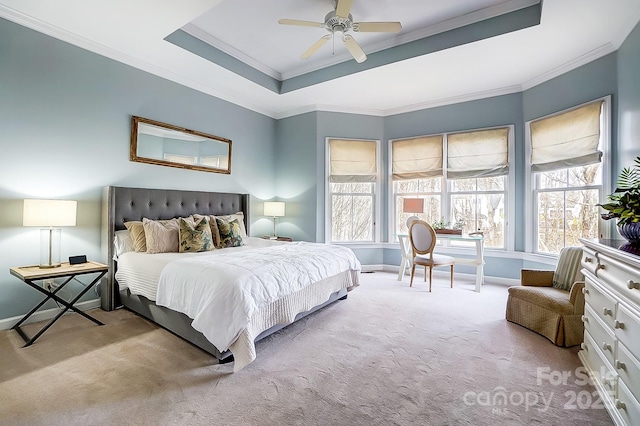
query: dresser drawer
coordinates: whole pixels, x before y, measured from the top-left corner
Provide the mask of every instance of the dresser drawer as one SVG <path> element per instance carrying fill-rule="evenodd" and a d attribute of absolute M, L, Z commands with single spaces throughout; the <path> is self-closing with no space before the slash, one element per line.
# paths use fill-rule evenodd
<path fill-rule="evenodd" d="M 597 343 L 587 330 L 584 334 L 584 341 L 581 345 L 585 357 L 589 365 L 588 364 L 593 379 L 598 381 L 600 385 L 604 387 L 609 395 L 615 396 L 616 381 L 618 377 L 610 363 L 608 362 L 606 357 L 599 348 Z"/>
<path fill-rule="evenodd" d="M 634 395 L 640 395 L 640 361 L 638 361 L 622 343 L 618 342 L 616 353 L 616 362 L 614 363 L 614 367 L 622 382 L 623 380 Z"/>
<path fill-rule="evenodd" d="M 596 274 L 599 279 L 603 281 L 605 285 L 609 286 L 616 292 L 622 296 L 629 299 L 636 304 L 640 304 L 640 270 L 637 269 L 605 255 L 599 254 L 598 257 L 599 262 Z"/>
<path fill-rule="evenodd" d="M 613 365 L 615 360 L 615 336 L 612 329 L 611 329 L 599 319 L 598 315 L 587 305 L 585 308 L 583 319 L 585 330 L 589 332 L 595 343 L 604 355 L 611 365 Z"/>
<path fill-rule="evenodd" d="M 618 389 L 617 396 L 614 400 L 614 408 L 627 425 L 638 425 L 640 420 L 640 405 L 628 387 L 621 381 L 618 384 Z"/>
<path fill-rule="evenodd" d="M 591 307 L 596 314 L 609 326 L 613 329 L 615 322 L 616 310 L 617 302 L 603 289 L 595 283 L 591 277 L 585 275 L 585 286 L 584 290 L 585 298 L 585 304 Z"/>
<path fill-rule="evenodd" d="M 619 305 L 617 309 L 616 320 L 616 324 L 614 325 L 615 335 L 621 343 L 622 342 L 631 353 L 640 354 L 640 319 L 633 313 L 623 305 Z"/>
<path fill-rule="evenodd" d="M 589 248 L 583 247 L 583 252 L 581 260 L 581 266 L 588 271 L 594 274 L 596 273 L 598 262 L 597 253 Z"/>

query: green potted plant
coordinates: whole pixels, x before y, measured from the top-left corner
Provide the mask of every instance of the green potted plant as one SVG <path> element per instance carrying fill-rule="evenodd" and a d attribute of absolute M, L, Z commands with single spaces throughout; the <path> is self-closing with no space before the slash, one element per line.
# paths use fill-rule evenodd
<path fill-rule="evenodd" d="M 620 235 L 632 244 L 640 244 L 640 157 L 636 157 L 634 166 L 625 168 L 621 171 L 617 181 L 617 187 L 613 194 L 608 195 L 609 202 L 604 204 L 598 204 L 608 212 L 601 215 L 604 220 L 618 219 L 617 224 Z"/>

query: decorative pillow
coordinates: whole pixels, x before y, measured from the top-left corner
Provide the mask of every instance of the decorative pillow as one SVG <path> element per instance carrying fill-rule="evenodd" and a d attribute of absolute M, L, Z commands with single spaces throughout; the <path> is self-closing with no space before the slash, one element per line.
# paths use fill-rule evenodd
<path fill-rule="evenodd" d="M 146 239 L 143 224 L 143 222 L 139 221 L 132 221 L 130 222 L 125 222 L 124 224 L 126 228 L 129 232 L 131 239 L 133 243 L 134 250 L 137 252 L 147 252 Z"/>
<path fill-rule="evenodd" d="M 200 252 L 213 250 L 214 248 L 211 230 L 207 216 L 202 218 L 194 224 L 182 218 L 179 219 L 179 252 Z"/>
<path fill-rule="evenodd" d="M 216 217 L 217 225 L 219 230 L 220 236 L 220 241 L 219 248 L 235 247 L 243 245 L 243 239 L 241 233 L 241 229 L 237 218 L 229 221 Z"/>
<path fill-rule="evenodd" d="M 142 220 L 146 242 L 147 253 L 154 253 L 175 252 L 179 252 L 179 227 L 177 219 L 161 220 L 156 221 L 145 218 Z"/>
<path fill-rule="evenodd" d="M 119 256 L 125 253 L 130 252 L 135 250 L 130 234 L 129 230 L 121 230 L 115 232 L 114 239 L 114 260 L 117 260 Z"/>
<path fill-rule="evenodd" d="M 583 277 L 580 271 L 582 252 L 582 247 L 565 247 L 561 252 L 559 257 L 558 264 L 554 273 L 552 283 L 553 287 L 564 290 L 569 291 L 574 282 L 581 281 Z"/>
<path fill-rule="evenodd" d="M 210 228 L 212 236 L 214 248 L 219 246 L 220 240 L 220 236 L 219 231 L 217 225 L 216 217 L 212 215 L 205 216 L 198 214 L 193 215 L 194 222 L 201 220 L 203 218 L 207 218 Z"/>
<path fill-rule="evenodd" d="M 247 238 L 247 234 L 246 229 L 244 223 L 244 216 L 243 212 L 237 212 L 237 213 L 229 215 L 217 215 L 214 217 L 222 219 L 226 221 L 232 221 L 233 219 L 237 219 L 240 227 L 240 234 L 243 239 Z"/>

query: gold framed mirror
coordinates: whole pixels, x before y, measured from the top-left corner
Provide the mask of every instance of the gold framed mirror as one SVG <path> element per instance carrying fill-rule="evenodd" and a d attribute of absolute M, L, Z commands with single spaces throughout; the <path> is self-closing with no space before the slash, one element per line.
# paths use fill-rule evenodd
<path fill-rule="evenodd" d="M 194 170 L 227 174 L 231 174 L 231 163 L 232 141 L 228 139 L 136 116 L 132 116 L 131 140 L 130 149 L 130 161 Z"/>

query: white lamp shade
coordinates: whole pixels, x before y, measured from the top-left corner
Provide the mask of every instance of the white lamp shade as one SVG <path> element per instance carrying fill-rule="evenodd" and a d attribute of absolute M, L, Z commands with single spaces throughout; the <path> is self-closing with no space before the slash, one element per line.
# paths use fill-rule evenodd
<path fill-rule="evenodd" d="M 264 202 L 264 215 L 267 216 L 278 217 L 285 216 L 285 202 Z"/>
<path fill-rule="evenodd" d="M 64 226 L 76 226 L 77 201 L 63 200 L 53 200 L 25 199 L 23 211 L 23 226 L 57 227 Z"/>

